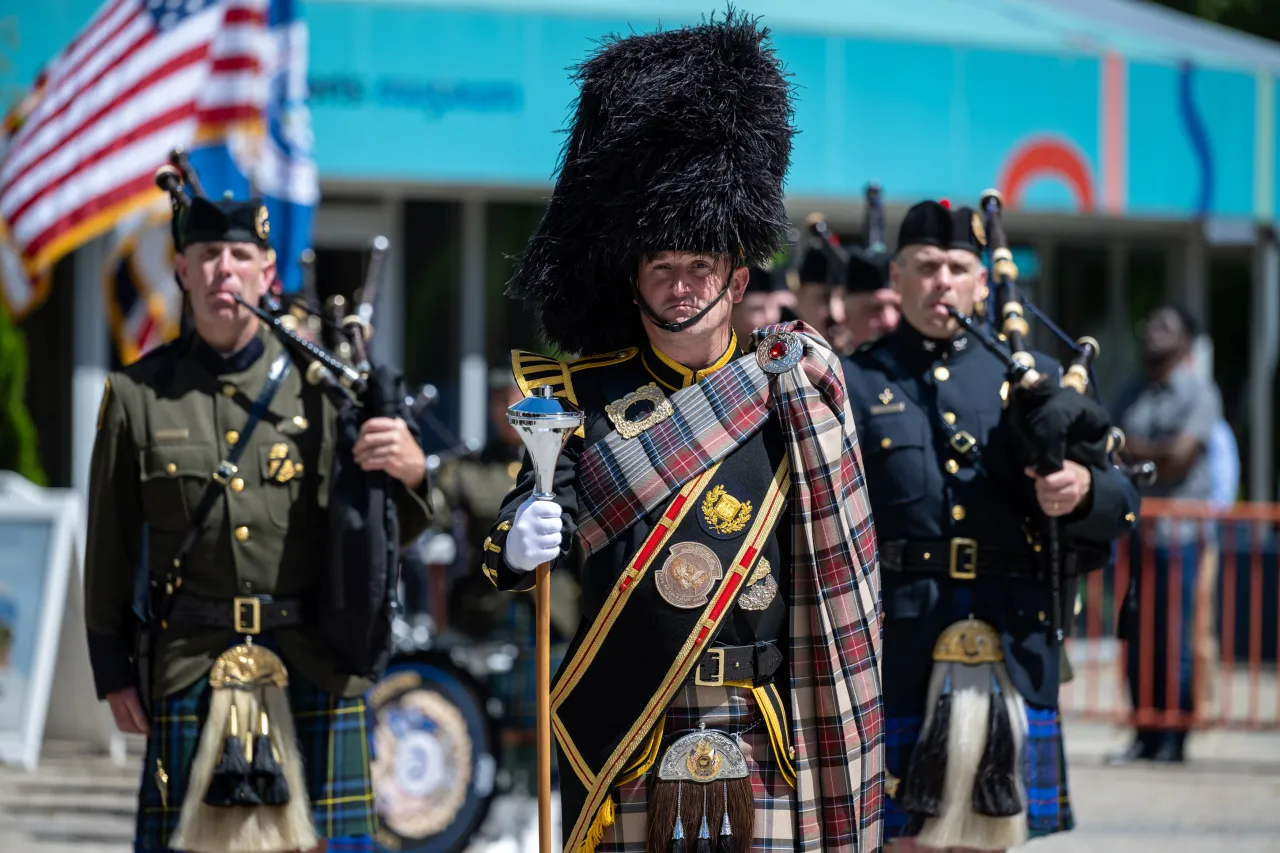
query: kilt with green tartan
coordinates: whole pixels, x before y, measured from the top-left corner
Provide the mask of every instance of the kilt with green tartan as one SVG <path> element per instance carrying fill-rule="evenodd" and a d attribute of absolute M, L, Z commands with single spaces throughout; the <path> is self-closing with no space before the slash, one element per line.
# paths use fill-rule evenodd
<path fill-rule="evenodd" d="M 287 690 L 317 834 L 330 840 L 328 850 L 349 853 L 372 853 L 375 822 L 370 765 L 370 718 L 363 697 L 345 698 L 327 694 L 292 672 Z M 135 851 L 166 851 L 179 821 L 189 775 L 197 750 L 212 691 L 206 677 L 190 687 L 152 703 L 150 731 L 142 774 L 136 830 Z M 159 765 L 168 776 L 166 796 L 162 794 L 155 775 Z"/>
<path fill-rule="evenodd" d="M 669 734 L 692 729 L 703 723 L 709 728 L 736 735 L 750 771 L 754 806 L 754 830 L 751 853 L 796 849 L 796 791 L 786 779 L 774 753 L 765 719 L 750 688 L 732 686 L 704 687 L 689 682 L 676 694 L 665 715 L 665 732 Z M 653 770 L 612 790 L 617 803 L 615 824 L 607 828 L 595 853 L 644 853 L 647 839 L 648 791 Z M 686 842 L 690 851 L 695 846 L 698 827 L 686 828 L 692 835 Z"/>

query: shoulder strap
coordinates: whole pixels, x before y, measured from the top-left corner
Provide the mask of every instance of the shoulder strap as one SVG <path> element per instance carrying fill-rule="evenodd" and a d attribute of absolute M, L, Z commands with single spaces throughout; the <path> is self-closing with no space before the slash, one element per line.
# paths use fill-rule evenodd
<path fill-rule="evenodd" d="M 266 382 L 252 406 L 246 422 L 240 431 L 240 438 L 231 447 L 227 457 L 214 472 L 210 483 L 193 513 L 190 525 L 173 560 L 172 570 L 167 576 L 162 614 L 166 616 L 173 591 L 181 584 L 181 574 L 186 560 L 196 543 L 216 500 L 221 496 L 226 485 L 238 469 L 237 463 L 255 430 L 291 367 L 292 362 L 288 352 L 282 352 L 271 365 Z"/>

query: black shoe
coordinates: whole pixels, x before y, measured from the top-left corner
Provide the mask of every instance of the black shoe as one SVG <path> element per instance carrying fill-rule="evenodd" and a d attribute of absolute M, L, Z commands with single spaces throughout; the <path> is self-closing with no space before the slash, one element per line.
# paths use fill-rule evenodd
<path fill-rule="evenodd" d="M 1185 763 L 1185 735 L 1175 734 L 1162 738 L 1151 757 L 1152 761 L 1163 763 Z"/>
<path fill-rule="evenodd" d="M 1139 760 L 1150 759 L 1154 756 L 1155 752 L 1149 740 L 1138 736 L 1123 752 L 1109 756 L 1105 760 L 1106 764 L 1113 766 L 1122 766 Z"/>

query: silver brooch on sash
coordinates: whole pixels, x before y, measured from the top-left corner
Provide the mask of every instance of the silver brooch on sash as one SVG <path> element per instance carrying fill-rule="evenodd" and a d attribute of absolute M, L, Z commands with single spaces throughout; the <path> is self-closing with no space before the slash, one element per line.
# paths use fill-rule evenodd
<path fill-rule="evenodd" d="M 710 548 L 702 544 L 685 542 L 673 545 L 667 558 L 662 567 L 654 576 L 656 588 L 663 599 L 673 606 L 682 609 L 692 609 L 705 606 L 709 600 L 709 595 L 715 585 L 723 576 L 723 570 L 718 557 Z"/>
<path fill-rule="evenodd" d="M 771 374 L 778 374 L 786 372 L 798 365 L 803 355 L 804 347 L 798 335 L 792 332 L 774 332 L 762 339 L 756 350 L 757 362 L 764 371 Z"/>
<path fill-rule="evenodd" d="M 771 566 L 768 560 L 762 557 L 758 562 L 749 579 L 747 586 L 738 598 L 738 605 L 742 610 L 753 611 L 765 610 L 772 602 L 778 593 L 778 586 L 771 573 Z"/>

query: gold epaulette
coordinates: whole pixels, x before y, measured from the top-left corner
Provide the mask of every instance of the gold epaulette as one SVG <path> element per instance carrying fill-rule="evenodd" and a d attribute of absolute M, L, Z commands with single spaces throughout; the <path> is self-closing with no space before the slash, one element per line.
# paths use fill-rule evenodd
<path fill-rule="evenodd" d="M 528 397 L 536 387 L 550 386 L 554 396 L 566 399 L 575 405 L 579 404 L 573 385 L 572 374 L 591 368 L 617 364 L 635 356 L 639 352 L 635 347 L 608 353 L 588 356 L 571 361 L 561 361 L 535 353 L 517 350 L 511 350 L 511 361 L 514 378 L 523 395 Z M 584 438 L 584 430 L 580 426 L 574 435 Z"/>

